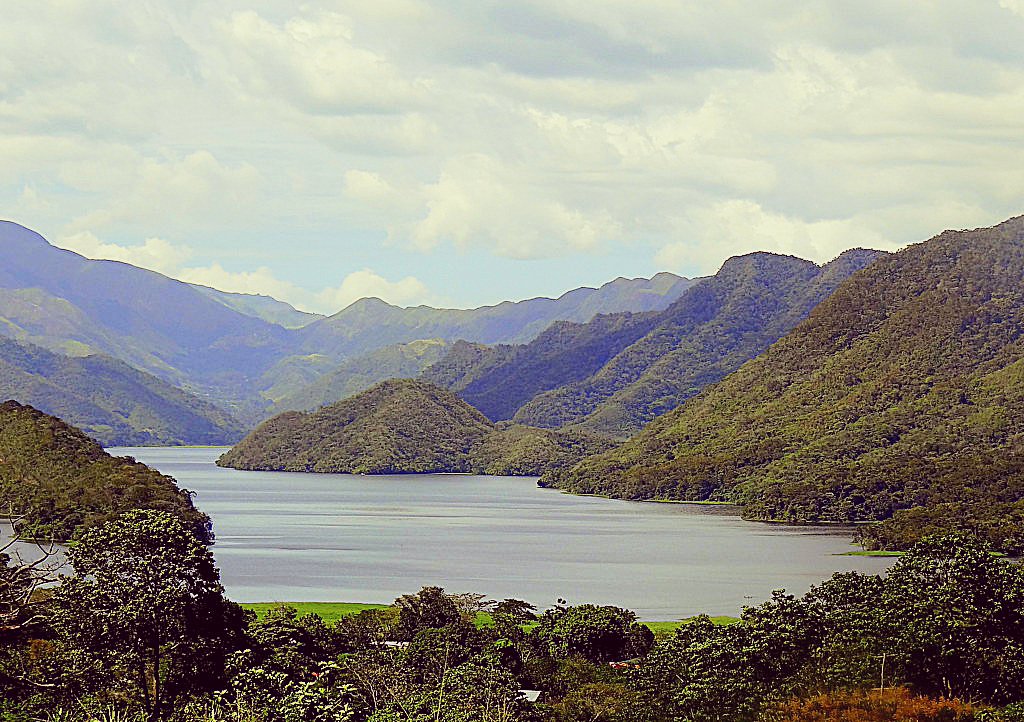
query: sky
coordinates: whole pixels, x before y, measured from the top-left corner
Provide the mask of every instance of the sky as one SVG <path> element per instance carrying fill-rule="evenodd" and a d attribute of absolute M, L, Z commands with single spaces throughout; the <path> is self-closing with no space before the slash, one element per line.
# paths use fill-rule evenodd
<path fill-rule="evenodd" d="M 713 273 L 730 255 L 765 249 L 825 262 L 851 246 L 894 250 L 951 228 L 988 226 L 1024 212 L 1024 0 L 780 0 L 697 2 L 678 0 L 319 0 L 302 3 L 253 0 L 4 0 L 0 61 L 0 216 L 37 230 L 55 244 L 92 257 L 120 260 L 223 290 L 273 295 L 306 310 L 331 313 L 364 295 L 394 303 L 471 307 L 665 271 L 691 276 Z"/>

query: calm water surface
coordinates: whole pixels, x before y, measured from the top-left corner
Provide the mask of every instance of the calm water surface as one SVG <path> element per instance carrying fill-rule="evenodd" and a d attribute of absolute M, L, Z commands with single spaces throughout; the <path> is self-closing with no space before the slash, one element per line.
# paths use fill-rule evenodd
<path fill-rule="evenodd" d="M 821 527 L 785 527 L 741 521 L 733 509 L 709 506 L 639 503 L 567 495 L 536 487 L 535 479 L 452 475 L 360 476 L 236 471 L 216 467 L 213 462 L 225 449 L 193 448 L 112 448 L 115 455 L 129 455 L 173 477 L 196 494 L 196 505 L 212 517 L 217 540 L 213 550 L 229 595 L 237 601 L 339 601 L 386 602 L 430 584 L 455 592 L 474 591 L 493 598 L 516 597 L 546 607 L 560 597 L 572 603 L 591 602 L 629 607 L 646 620 L 673 619 L 698 613 L 735 614 L 745 605 L 759 603 L 779 587 L 800 593 L 838 570 L 883 571 L 891 559 L 835 556 L 850 549 L 849 533 Z"/>

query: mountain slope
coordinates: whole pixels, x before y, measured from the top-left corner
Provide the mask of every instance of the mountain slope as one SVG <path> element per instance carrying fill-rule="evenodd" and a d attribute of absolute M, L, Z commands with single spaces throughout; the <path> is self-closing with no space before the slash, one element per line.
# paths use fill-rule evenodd
<path fill-rule="evenodd" d="M 77 529 L 101 523 L 124 511 L 140 508 L 162 510 L 175 514 L 188 523 L 203 540 L 210 541 L 212 536 L 209 518 L 194 508 L 189 493 L 178 488 L 173 479 L 127 457 L 115 458 L 78 430 L 31 407 L 8 401 L 0 405 L 0 506 L 23 516 L 17 525 L 23 535 L 68 540 Z"/>
<path fill-rule="evenodd" d="M 103 356 L 69 357 L 56 354 L 36 346 L 0 338 L 0 398 L 13 399 L 65 420 L 79 428 L 105 446 L 130 445 L 222 444 L 236 442 L 246 433 L 241 424 L 224 411 L 153 376 L 137 370 L 118 360 Z"/>
<path fill-rule="evenodd" d="M 297 331 L 303 353 L 324 353 L 339 358 L 351 357 L 387 345 L 435 337 L 451 342 L 459 339 L 484 344 L 528 342 L 556 321 L 587 322 L 597 313 L 660 310 L 672 303 L 693 281 L 663 272 L 650 279 L 617 279 L 596 289 L 581 288 L 570 291 L 557 299 L 539 298 L 471 309 L 439 309 L 423 306 L 402 309 L 375 298 L 359 300 L 340 312 Z"/>
<path fill-rule="evenodd" d="M 598 315 L 587 323 L 556 322 L 530 343 L 501 348 L 494 352 L 480 354 L 475 369 L 465 371 L 459 378 L 458 395 L 494 421 L 511 419 L 520 407 L 539 393 L 584 378 L 598 370 L 614 355 L 649 331 L 654 324 L 658 314 L 617 313 Z M 440 370 L 433 372 L 427 374 L 440 377 Z"/>
<path fill-rule="evenodd" d="M 445 389 L 411 379 L 387 380 L 364 392 L 311 413 L 285 412 L 267 421 L 218 460 L 218 465 L 241 469 L 371 474 L 468 472 L 536 475 L 577 461 L 584 456 L 608 449 L 606 441 L 578 432 L 567 433 L 505 425 L 496 428 L 481 413 Z"/>
<path fill-rule="evenodd" d="M 197 284 L 189 284 L 197 291 L 229 308 L 249 316 L 291 329 L 300 328 L 318 319 L 325 318 L 322 314 L 300 311 L 289 304 L 266 295 L 227 292 Z"/>
<path fill-rule="evenodd" d="M 441 358 L 450 345 L 446 342 L 438 339 L 427 339 L 385 347 L 345 361 L 311 382 L 281 395 L 271 409 L 271 413 L 278 413 L 289 410 L 311 410 L 353 396 L 385 380 L 395 378 L 415 378 L 424 369 Z"/>
<path fill-rule="evenodd" d="M 395 380 L 382 383 L 363 393 L 311 413 L 285 412 L 263 423 L 250 435 L 218 460 L 219 465 L 242 469 L 383 474 L 382 473 L 469 471 L 467 455 L 471 446 L 492 430 L 491 424 L 476 410 L 461 402 L 450 392 L 412 380 Z"/>
<path fill-rule="evenodd" d="M 287 352 L 288 330 L 238 312 L 208 297 L 187 284 L 120 262 L 91 260 L 48 244 L 41 236 L 13 223 L 0 221 L 0 334 L 26 341 L 60 352 L 107 354 L 178 385 L 188 385 L 225 404 L 251 395 L 246 389 L 249 382 Z"/>
<path fill-rule="evenodd" d="M 798 258 L 767 253 L 755 253 L 728 259 L 717 274 L 700 280 L 655 320 L 650 331 L 623 349 L 589 377 L 539 395 L 516 412 L 516 422 L 550 428 L 575 424 L 590 431 L 623 438 L 640 429 L 646 422 L 674 408 L 706 386 L 725 377 L 792 329 L 845 279 L 883 254 L 856 248 L 822 267 Z"/>
<path fill-rule="evenodd" d="M 459 340 L 451 345 L 443 357 L 422 371 L 419 378 L 424 381 L 458 392 L 490 371 L 510 362 L 516 352 L 516 346 L 505 344 L 489 345 Z"/>
<path fill-rule="evenodd" d="M 997 523 L 990 510 L 1016 508 L 1024 497 L 1024 220 L 1021 216 L 989 229 L 950 231 L 879 261 L 847 280 L 798 327 L 756 359 L 677 410 L 655 420 L 624 445 L 544 481 L 567 490 L 638 499 L 727 499 L 743 503 L 748 518 L 846 521 L 896 518 L 864 536 L 883 538 L 887 529 L 907 521 L 907 508 L 924 507 L 924 516 L 939 524 L 965 524 L 968 516 L 951 513 L 951 509 L 970 510 L 977 524 Z M 1024 539 L 1024 526 L 1012 531 Z"/>
<path fill-rule="evenodd" d="M 0 334 L 69 355 L 107 354 L 218 404 L 240 419 L 253 422 L 264 417 L 270 403 L 345 361 L 392 344 L 432 338 L 496 343 L 531 339 L 556 320 L 587 321 L 597 312 L 662 309 L 675 300 L 691 281 L 666 273 L 650 279 L 617 279 L 598 289 L 578 288 L 556 299 L 541 298 L 474 309 L 397 308 L 377 299 L 362 299 L 331 317 L 308 322 L 311 316 L 269 297 L 233 294 L 191 285 L 120 262 L 91 260 L 51 245 L 38 234 L 14 223 L 0 220 Z"/>

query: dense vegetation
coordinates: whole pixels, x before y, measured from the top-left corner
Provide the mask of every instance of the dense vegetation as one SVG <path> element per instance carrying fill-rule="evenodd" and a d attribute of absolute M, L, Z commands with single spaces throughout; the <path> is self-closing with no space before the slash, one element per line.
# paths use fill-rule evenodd
<path fill-rule="evenodd" d="M 470 464 L 474 473 L 513 476 L 539 476 L 553 470 L 571 466 L 585 457 L 611 449 L 614 444 L 605 438 L 581 431 L 560 431 L 541 429 L 508 423 L 500 423 L 493 431 L 482 438 L 470 451 Z"/>
<path fill-rule="evenodd" d="M 23 567 L 0 563 L 0 600 L 18 600 L 1 609 L 9 623 L 0 634 L 0 714 L 6 719 L 270 722 L 720 722 L 888 722 L 899 718 L 919 722 L 1020 721 L 1024 707 L 1024 568 L 991 554 L 988 546 L 966 537 L 933 538 L 912 548 L 884 577 L 839 573 L 799 598 L 778 590 L 770 600 L 745 610 L 739 622 L 721 626 L 702 616 L 657 639 L 628 609 L 561 602 L 541 614 L 521 600 L 490 601 L 478 594 L 450 594 L 434 586 L 398 598 L 392 607 L 368 609 L 330 623 L 282 605 L 258 617 L 226 599 L 209 552 L 175 517 L 158 512 L 133 512 L 83 534 L 70 554 L 74 572 L 47 595 L 25 601 Z M 482 610 L 490 613 L 491 625 L 475 624 Z M 520 690 L 533 690 L 533 702 Z"/>
<path fill-rule="evenodd" d="M 362 393 L 311 413 L 287 412 L 270 419 L 218 460 L 219 465 L 242 469 L 374 474 L 463 472 L 470 473 L 538 475 L 552 469 L 572 464 L 585 456 L 610 448 L 607 441 L 586 433 L 543 430 L 505 424 L 496 428 L 486 417 L 451 392 L 424 382 L 408 379 L 387 380 Z"/>
<path fill-rule="evenodd" d="M 234 443 L 244 435 L 245 429 L 226 412 L 153 376 L 107 356 L 68 357 L 25 343 L 0 337 L 0 399 L 13 399 L 59 417 L 79 428 L 105 446 L 123 446 Z"/>
<path fill-rule="evenodd" d="M 979 527 L 1003 549 L 1020 550 L 1022 534 L 1018 504 L 1024 499 L 1024 238 L 1024 217 L 987 229 L 946 233 L 877 262 L 848 280 L 801 325 L 759 357 L 679 410 L 655 420 L 624 445 L 545 480 L 563 489 L 637 499 L 727 499 L 742 503 L 749 518 L 815 521 L 893 520 L 862 535 L 868 544 L 907 546 L 929 529 Z"/>
<path fill-rule="evenodd" d="M 416 377 L 426 368 L 441 359 L 449 347 L 448 343 L 439 339 L 425 339 L 402 344 L 391 345 L 342 362 L 309 383 L 282 394 L 276 400 L 270 412 L 278 413 L 289 410 L 309 410 L 328 405 L 357 394 L 387 379 Z"/>
<path fill-rule="evenodd" d="M 507 344 L 489 345 L 459 340 L 453 343 L 445 355 L 437 361 L 423 370 L 419 376 L 421 380 L 458 392 L 485 374 L 508 363 L 516 353 L 516 346 Z"/>
<path fill-rule="evenodd" d="M 650 323 L 645 332 L 572 382 L 558 387 L 551 386 L 519 409 L 514 419 L 523 424 L 552 428 L 576 424 L 591 431 L 617 437 L 628 437 L 650 420 L 677 407 L 705 387 L 720 380 L 757 355 L 797 325 L 844 280 L 882 255 L 878 252 L 859 249 L 846 252 L 822 267 L 798 258 L 767 253 L 755 253 L 728 259 L 717 274 L 699 281 Z M 477 405 L 474 399 L 464 393 L 463 397 Z"/>
<path fill-rule="evenodd" d="M 585 378 L 599 369 L 613 356 L 652 329 L 658 314 L 619 313 L 596 316 L 587 323 L 556 322 L 531 342 L 522 345 L 500 348 L 490 354 L 481 354 L 476 368 L 467 369 L 462 375 L 466 382 L 458 384 L 458 395 L 494 421 L 511 419 L 519 408 L 539 393 Z"/>
<path fill-rule="evenodd" d="M 128 457 L 113 457 L 80 431 L 31 407 L 9 401 L 0 405 L 0 500 L 4 505 L 0 510 L 15 516 L 20 534 L 34 538 L 68 539 L 80 528 L 93 527 L 126 511 L 140 508 L 166 511 L 185 522 L 200 539 L 211 539 L 210 522 L 207 516 L 194 508 L 190 495 L 176 486 L 175 481 Z"/>

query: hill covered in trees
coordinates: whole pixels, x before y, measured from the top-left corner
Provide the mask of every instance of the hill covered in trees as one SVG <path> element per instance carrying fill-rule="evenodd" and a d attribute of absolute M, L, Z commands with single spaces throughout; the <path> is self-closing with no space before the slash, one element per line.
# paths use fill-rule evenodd
<path fill-rule="evenodd" d="M 387 380 L 362 393 L 313 412 L 286 412 L 271 418 L 218 460 L 217 464 L 238 469 L 372 474 L 461 472 L 534 475 L 575 462 L 585 455 L 608 449 L 607 442 L 587 434 L 556 432 L 505 425 L 498 427 L 452 392 L 424 382 L 408 379 Z"/>
<path fill-rule="evenodd" d="M 424 378 L 448 382 L 460 397 L 495 421 L 511 419 L 520 407 L 541 392 L 585 378 L 599 369 L 612 357 L 648 332 L 655 324 L 658 314 L 651 312 L 606 314 L 596 316 L 587 323 L 556 322 L 528 344 L 495 347 L 488 351 L 463 347 L 454 350 L 452 358 L 424 371 Z"/>
<path fill-rule="evenodd" d="M 143 509 L 166 511 L 181 519 L 203 540 L 212 540 L 210 519 L 195 508 L 188 492 L 178 488 L 174 480 L 128 457 L 113 457 L 79 430 L 30 406 L 8 401 L 0 405 L 0 503 L 4 512 L 9 510 L 22 519 L 16 525 L 28 537 L 68 539 L 80 528 L 96 526 L 128 510 Z"/>
<path fill-rule="evenodd" d="M 275 400 L 271 413 L 278 413 L 289 410 L 310 410 L 339 401 L 359 393 L 385 380 L 395 378 L 413 378 L 419 375 L 423 370 L 442 358 L 450 345 L 441 339 L 424 339 L 406 343 L 387 346 L 344 361 L 305 385 L 294 387 Z"/>
<path fill-rule="evenodd" d="M 634 433 L 652 419 L 673 409 L 708 385 L 717 382 L 768 347 L 803 320 L 814 307 L 835 290 L 841 282 L 882 255 L 876 251 L 857 249 L 848 251 L 823 267 L 796 257 L 759 252 L 728 259 L 716 275 L 700 280 L 648 325 L 648 329 L 584 377 L 540 394 L 517 410 L 514 419 L 520 423 L 549 428 L 577 425 L 584 429 L 620 438 Z"/>
<path fill-rule="evenodd" d="M 1024 481 L 1024 216 L 991 228 L 948 232 L 879 261 L 847 280 L 796 329 L 755 359 L 678 410 L 656 419 L 621 447 L 583 461 L 569 471 L 549 475 L 542 483 L 573 491 L 636 499 L 721 499 L 742 503 L 747 518 L 798 521 L 890 520 L 861 532 L 865 544 L 904 547 L 926 530 L 969 526 L 992 538 L 1004 549 L 1021 549 L 1024 529 L 1019 523 Z"/>
<path fill-rule="evenodd" d="M 13 399 L 65 420 L 105 446 L 123 446 L 234 443 L 245 435 L 245 428 L 225 411 L 153 376 L 107 356 L 67 357 L 30 344 L 0 337 L 0 399 Z"/>

